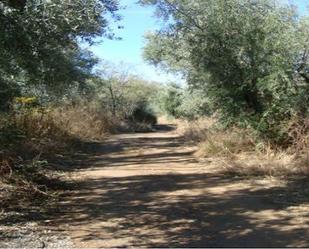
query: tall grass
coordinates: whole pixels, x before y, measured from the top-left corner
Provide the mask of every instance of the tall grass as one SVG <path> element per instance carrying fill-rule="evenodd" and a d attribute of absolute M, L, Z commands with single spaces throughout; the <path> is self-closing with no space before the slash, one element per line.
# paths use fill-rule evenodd
<path fill-rule="evenodd" d="M 101 141 L 106 138 L 109 134 L 121 131 L 143 131 L 151 129 L 152 122 L 147 122 L 147 118 L 153 121 L 154 117 L 147 113 L 139 113 L 133 117 L 146 122 L 139 122 L 134 119 L 132 120 L 122 115 L 114 115 L 109 111 L 101 107 L 94 103 L 84 101 L 74 105 L 70 104 L 54 107 L 40 107 L 31 105 L 32 98 L 20 98 L 20 103 L 16 104 L 10 113 L 0 115 L 0 179 L 5 186 L 10 186 L 8 192 L 17 193 L 24 197 L 31 193 L 41 196 L 46 194 L 47 184 L 57 173 L 49 162 L 60 156 L 69 156 L 73 153 L 75 149 L 80 147 L 84 142 L 95 141 Z"/>
<path fill-rule="evenodd" d="M 49 196 L 48 183 L 58 178 L 58 174 L 49 163 L 59 155 L 70 155 L 78 145 L 86 141 L 93 140 L 103 140 L 109 133 L 113 132 L 119 121 L 89 104 L 82 107 L 69 105 L 55 108 L 22 108 L 15 110 L 8 114 L 0 114 L 0 175 L 1 185 L 6 187 L 1 188 L 0 197 L 5 191 L 7 196 L 18 196 L 18 198 L 33 197 L 33 195 L 44 196 Z"/>
<path fill-rule="evenodd" d="M 309 120 L 307 119 L 300 121 L 293 120 L 287 128 L 289 132 L 287 138 L 290 142 L 288 146 L 279 147 L 271 144 L 266 141 L 262 141 L 258 140 L 250 129 L 242 129 L 234 127 L 227 129 L 222 129 L 218 128 L 215 118 L 210 118 L 187 122 L 180 121 L 178 131 L 190 141 L 194 143 L 198 144 L 198 149 L 195 155 L 201 158 L 211 158 L 216 164 L 218 170 L 227 174 L 244 175 L 248 176 L 252 175 L 277 176 L 309 176 Z"/>

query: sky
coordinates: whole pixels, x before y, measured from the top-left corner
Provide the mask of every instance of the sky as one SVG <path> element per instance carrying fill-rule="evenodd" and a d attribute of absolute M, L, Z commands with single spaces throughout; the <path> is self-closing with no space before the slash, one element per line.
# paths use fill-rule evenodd
<path fill-rule="evenodd" d="M 117 65 L 123 63 L 127 64 L 125 68 L 130 68 L 132 72 L 148 80 L 163 82 L 179 80 L 178 77 L 158 70 L 153 66 L 146 63 L 142 58 L 143 48 L 145 44 L 144 38 L 144 34 L 149 31 L 153 31 L 160 28 L 159 20 L 154 17 L 154 9 L 151 7 L 142 7 L 135 3 L 138 0 L 120 0 L 120 4 L 126 8 L 118 13 L 122 16 L 122 20 L 114 26 L 114 31 L 115 35 L 121 37 L 121 40 L 112 40 L 104 39 L 101 44 L 91 47 L 90 50 L 94 52 L 99 58 Z M 117 25 L 122 25 L 123 29 L 117 29 Z"/>
<path fill-rule="evenodd" d="M 309 1 L 307 0 L 292 0 L 288 1 L 291 2 L 291 3 L 296 5 L 298 8 L 298 12 L 299 10 L 300 14 L 304 14 L 307 10 L 307 6 L 309 6 Z"/>
<path fill-rule="evenodd" d="M 122 16 L 122 20 L 118 24 L 111 25 L 116 36 L 121 37 L 121 40 L 113 40 L 103 39 L 101 43 L 95 45 L 89 48 L 101 59 L 110 62 L 115 65 L 126 64 L 126 68 L 130 68 L 131 73 L 138 75 L 147 80 L 155 81 L 164 83 L 172 81 L 176 82 L 182 80 L 180 77 L 164 72 L 145 62 L 142 57 L 143 49 L 145 45 L 144 34 L 147 32 L 159 29 L 160 25 L 159 20 L 153 16 L 155 10 L 151 7 L 142 7 L 136 4 L 137 0 L 120 0 L 120 5 L 126 7 L 118 13 Z M 296 5 L 300 13 L 304 14 L 306 10 L 306 6 L 309 4 L 308 0 L 283 0 Z M 116 28 L 120 25 L 124 26 L 121 30 Z"/>

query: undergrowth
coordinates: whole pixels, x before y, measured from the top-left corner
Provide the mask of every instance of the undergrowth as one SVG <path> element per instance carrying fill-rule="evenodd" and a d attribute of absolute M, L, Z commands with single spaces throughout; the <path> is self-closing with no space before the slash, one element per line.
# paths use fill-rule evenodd
<path fill-rule="evenodd" d="M 278 176 L 282 177 L 309 176 L 309 119 L 300 120 L 294 119 L 288 124 L 287 131 L 287 137 L 288 145 L 281 146 L 275 145 L 268 141 L 258 139 L 253 130 L 234 127 L 226 129 L 221 128 L 214 118 L 206 118 L 188 122 L 180 121 L 178 125 L 178 131 L 189 141 L 198 144 L 198 149 L 196 153 L 196 157 L 212 159 L 215 163 L 218 170 L 226 174 L 246 176 Z"/>
<path fill-rule="evenodd" d="M 55 163 L 66 161 L 70 162 L 71 156 L 78 150 L 82 148 L 84 143 L 91 141 L 101 141 L 108 135 L 123 130 L 145 130 L 150 128 L 148 124 L 126 121 L 97 108 L 89 102 L 79 106 L 67 105 L 50 108 L 21 106 L 15 107 L 11 112 L 0 115 L 0 179 L 1 183 L 0 196 L 3 204 L 8 203 L 12 204 L 21 200 L 27 200 L 32 203 L 36 200 L 45 200 L 56 197 L 58 191 L 54 191 L 54 187 L 58 188 L 62 181 L 63 175 Z"/>

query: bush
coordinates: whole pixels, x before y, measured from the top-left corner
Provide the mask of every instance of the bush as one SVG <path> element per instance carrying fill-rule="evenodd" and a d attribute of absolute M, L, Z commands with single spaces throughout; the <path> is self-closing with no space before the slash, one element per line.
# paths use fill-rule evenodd
<path fill-rule="evenodd" d="M 181 88 L 177 85 L 175 84 L 170 84 L 162 93 L 158 100 L 160 108 L 163 112 L 170 116 L 177 118 L 179 118 L 179 114 L 177 109 L 179 108 L 182 102 L 182 97 L 183 93 Z"/>
<path fill-rule="evenodd" d="M 277 4 L 277 0 L 209 0 L 171 1 L 145 1 L 143 3 L 155 6 L 160 14 L 158 18 L 169 18 L 173 21 L 154 33 L 148 34 L 146 38 L 148 42 L 144 51 L 145 58 L 151 63 L 157 66 L 161 66 L 171 71 L 181 72 L 186 79 L 191 88 L 201 91 L 206 94 L 214 110 L 220 114 L 220 121 L 227 126 L 236 126 L 253 129 L 260 138 L 275 145 L 285 147 L 289 146 L 288 134 L 285 128 L 291 117 L 296 113 L 300 117 L 308 117 L 309 95 L 309 58 L 308 53 L 309 21 L 308 15 L 299 16 L 292 5 L 283 3 Z M 184 96 L 179 94 L 176 90 L 170 91 L 167 100 L 167 111 L 175 117 L 194 117 L 193 108 L 185 104 Z M 197 102 L 192 104 L 198 108 Z"/>
<path fill-rule="evenodd" d="M 116 131 L 119 121 L 96 108 L 93 104 L 84 102 L 77 106 L 67 105 L 60 107 L 49 108 L 37 107 L 31 107 L 30 98 L 23 98 L 23 105 L 14 105 L 15 109 L 10 113 L 0 115 L 0 181 L 8 186 L 7 195 L 16 197 L 33 199 L 35 197 L 50 197 L 52 193 L 48 189 L 49 184 L 57 178 L 56 168 L 50 164 L 61 155 L 61 160 L 69 159 L 71 154 L 75 149 L 79 148 L 82 143 L 91 140 L 102 140 L 108 133 Z"/>
<path fill-rule="evenodd" d="M 188 140 L 198 145 L 198 149 L 195 155 L 201 158 L 209 158 L 212 162 L 212 166 L 222 173 L 243 176 L 278 176 L 282 177 L 309 176 L 309 138 L 308 119 L 304 120 L 295 119 L 288 125 L 289 129 L 289 137 L 285 138 L 291 140 L 289 149 L 282 149 L 282 147 L 274 146 L 271 142 L 267 142 L 258 138 L 254 130 L 233 127 L 225 128 L 220 126 L 215 118 L 209 119 L 201 119 L 194 121 L 180 121 L 178 131 Z"/>
<path fill-rule="evenodd" d="M 234 128 L 233 129 L 218 131 L 210 131 L 207 136 L 206 140 L 200 143 L 199 148 L 198 155 L 205 157 L 232 157 L 236 154 L 243 152 L 254 151 L 255 149 L 255 144 L 253 139 L 249 136 L 245 130 L 241 130 Z"/>
<path fill-rule="evenodd" d="M 163 113 L 175 118 L 180 118 L 188 120 L 192 120 L 211 115 L 211 110 L 209 100 L 202 91 L 189 88 L 182 88 L 175 84 L 169 84 L 164 90 L 162 94 L 158 98 L 159 105 Z"/>
<path fill-rule="evenodd" d="M 184 89 L 183 91 L 181 104 L 177 107 L 176 112 L 177 112 L 177 116 L 188 120 L 195 120 L 201 117 L 211 116 L 211 110 L 209 101 L 203 92 L 199 90 L 189 89 Z"/>
<path fill-rule="evenodd" d="M 129 120 L 133 122 L 140 123 L 148 124 L 149 125 L 153 125 L 157 124 L 157 117 L 148 109 L 144 106 L 143 105 L 139 105 L 134 109 L 133 113 L 129 116 Z"/>

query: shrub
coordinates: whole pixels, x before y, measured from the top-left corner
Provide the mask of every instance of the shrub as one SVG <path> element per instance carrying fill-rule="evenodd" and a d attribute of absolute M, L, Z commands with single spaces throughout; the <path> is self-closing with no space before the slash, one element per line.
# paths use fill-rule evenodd
<path fill-rule="evenodd" d="M 232 157 L 236 154 L 246 151 L 255 151 L 255 142 L 250 136 L 247 131 L 238 129 L 237 128 L 233 128 L 228 130 L 210 130 L 207 135 L 205 140 L 199 144 L 199 148 L 198 155 L 205 157 L 216 157 L 220 156 L 227 157 Z"/>
<path fill-rule="evenodd" d="M 182 102 L 182 97 L 183 93 L 181 88 L 177 85 L 175 84 L 171 84 L 163 91 L 161 96 L 159 96 L 159 104 L 162 111 L 168 115 L 173 117 L 178 118 L 180 117 L 177 109 L 179 108 Z"/>
<path fill-rule="evenodd" d="M 149 125 L 155 125 L 157 122 L 157 117 L 146 107 L 142 104 L 140 104 L 134 109 L 132 114 L 130 115 L 128 119 L 132 122 L 148 124 Z"/>
<path fill-rule="evenodd" d="M 184 89 L 183 91 L 181 104 L 176 108 L 176 112 L 178 117 L 189 120 L 195 120 L 201 117 L 206 117 L 211 115 L 211 110 L 209 100 L 202 91 L 198 90 L 190 89 Z"/>
<path fill-rule="evenodd" d="M 93 104 L 84 102 L 82 107 L 69 105 L 51 108 L 35 107 L 26 106 L 32 101 L 26 99 L 20 99 L 23 105 L 16 105 L 13 112 L 0 115 L 0 181 L 8 186 L 7 195 L 22 198 L 27 198 L 31 199 L 35 196 L 40 197 L 50 197 L 50 193 L 47 186 L 58 177 L 53 166 L 48 162 L 53 161 L 61 155 L 61 161 L 68 156 L 83 142 L 90 140 L 102 140 L 109 133 L 115 130 L 117 127 L 118 120 L 97 109 Z"/>
<path fill-rule="evenodd" d="M 292 5 L 282 3 L 278 4 L 276 0 L 211 0 L 155 1 L 140 0 L 145 4 L 153 5 L 160 14 L 159 18 L 175 20 L 155 32 L 147 35 L 147 44 L 144 50 L 144 55 L 148 62 L 174 72 L 180 72 L 186 79 L 191 88 L 201 91 L 206 94 L 214 110 L 220 114 L 220 121 L 227 126 L 238 126 L 255 130 L 258 136 L 266 141 L 271 141 L 273 145 L 289 146 L 288 134 L 285 127 L 295 112 L 301 117 L 308 117 L 309 95 L 309 60 L 308 51 L 309 19 L 307 15 L 299 16 Z M 174 117 L 182 117 L 176 110 L 180 107 L 178 92 L 172 91 L 168 100 L 168 110 Z M 194 112 L 183 111 L 184 115 L 192 116 Z"/>
<path fill-rule="evenodd" d="M 271 142 L 267 142 L 258 138 L 254 130 L 233 127 L 225 128 L 219 125 L 215 118 L 209 119 L 204 119 L 193 121 L 184 121 L 178 122 L 179 126 L 178 131 L 188 140 L 198 145 L 196 156 L 202 158 L 210 158 L 213 168 L 223 173 L 227 174 L 243 176 L 277 176 L 284 177 L 305 176 L 309 176 L 309 140 L 308 119 L 305 120 L 296 118 L 288 124 L 289 135 L 286 139 L 290 139 L 290 146 L 285 149 L 279 146 L 274 146 Z"/>

